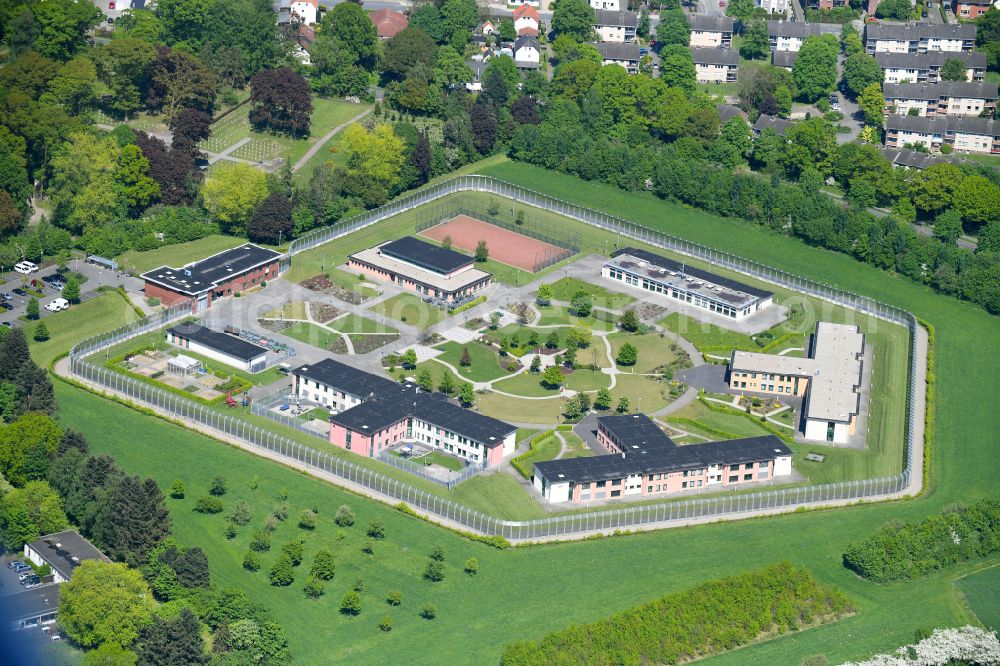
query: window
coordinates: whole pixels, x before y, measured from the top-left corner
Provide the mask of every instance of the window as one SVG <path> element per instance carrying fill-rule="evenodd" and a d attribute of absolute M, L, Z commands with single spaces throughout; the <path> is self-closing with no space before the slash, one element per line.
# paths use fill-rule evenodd
<path fill-rule="evenodd" d="M 729 481 L 730 483 L 734 483 L 738 481 L 738 475 L 732 475 L 730 476 L 729 477 Z"/>
<path fill-rule="evenodd" d="M 596 487 L 599 488 L 604 488 L 606 485 L 606 481 L 597 481 L 596 483 Z"/>
<path fill-rule="evenodd" d="M 744 474 L 743 476 L 743 480 L 746 481 L 750 481 L 753 479 L 753 475 L 751 474 Z"/>
<path fill-rule="evenodd" d="M 747 463 L 744 465 L 744 469 L 751 470 L 749 469 L 753 469 L 753 463 Z"/>
<path fill-rule="evenodd" d="M 612 490 L 610 496 L 611 497 L 620 497 L 622 491 L 620 490 Z"/>

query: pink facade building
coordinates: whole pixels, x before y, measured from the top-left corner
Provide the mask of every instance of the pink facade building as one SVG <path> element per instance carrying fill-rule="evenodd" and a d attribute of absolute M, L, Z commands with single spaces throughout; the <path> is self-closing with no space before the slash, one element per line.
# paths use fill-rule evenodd
<path fill-rule="evenodd" d="M 774 480 L 791 474 L 791 451 L 778 437 L 771 435 L 742 439 L 677 446 L 647 415 L 635 415 L 598 417 L 598 441 L 612 453 L 607 455 L 540 462 L 534 465 L 534 486 L 545 499 L 551 502 L 582 502 L 630 497 L 653 498 L 681 492 L 718 490 Z"/>

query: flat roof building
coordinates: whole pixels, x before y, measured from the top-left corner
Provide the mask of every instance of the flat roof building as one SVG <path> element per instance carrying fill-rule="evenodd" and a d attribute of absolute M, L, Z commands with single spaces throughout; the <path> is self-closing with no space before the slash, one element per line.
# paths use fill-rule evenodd
<path fill-rule="evenodd" d="M 811 342 L 809 356 L 804 358 L 733 350 L 728 371 L 729 389 L 789 396 L 804 397 L 802 413 L 805 421 L 805 438 L 810 440 L 845 443 L 856 430 L 857 418 L 861 411 L 861 391 L 865 337 L 856 325 L 818 322 Z"/>
<path fill-rule="evenodd" d="M 111 562 L 104 554 L 75 530 L 66 530 L 44 536 L 24 545 L 24 556 L 37 566 L 49 565 L 52 570 L 54 582 L 59 583 L 70 581 L 74 569 L 82 562 L 88 560 Z"/>
<path fill-rule="evenodd" d="M 633 248 L 625 248 L 615 251 L 602 268 L 602 277 L 622 281 L 635 287 L 688 303 L 696 307 L 738 320 L 742 319 L 771 304 L 773 299 L 773 292 L 761 289 L 690 266 L 647 251 Z"/>
<path fill-rule="evenodd" d="M 158 298 L 164 305 L 171 306 L 179 303 L 190 302 L 193 312 L 200 312 L 211 306 L 212 300 L 261 285 L 278 276 L 281 253 L 248 243 L 238 247 L 227 250 L 179 268 L 164 266 L 145 272 L 141 277 L 145 280 L 144 291 L 147 297 Z"/>
<path fill-rule="evenodd" d="M 488 286 L 492 281 L 492 274 L 474 268 L 473 257 L 411 237 L 405 237 L 350 255 L 348 262 L 349 267 L 376 279 L 390 282 L 423 295 L 450 302 L 459 302 L 473 298 L 474 294 Z"/>
<path fill-rule="evenodd" d="M 46 584 L 32 589 L 0 597 L 0 634 L 5 627 L 11 630 L 29 629 L 50 625 L 56 623 L 60 592 L 60 586 L 56 584 Z"/>
<path fill-rule="evenodd" d="M 426 392 L 411 384 L 403 385 L 328 358 L 314 364 L 302 366 L 292 371 L 294 395 L 327 406 L 331 411 L 329 440 L 334 445 L 368 457 L 375 457 L 386 448 L 401 442 L 413 442 L 453 454 L 483 468 L 495 466 L 514 451 L 516 427 L 504 422 L 461 407 L 440 394 Z"/>
<path fill-rule="evenodd" d="M 267 362 L 267 348 L 250 342 L 232 334 L 215 331 L 194 322 L 186 322 L 170 328 L 166 331 L 166 342 L 251 373 L 259 372 L 265 369 Z"/>
<path fill-rule="evenodd" d="M 544 461 L 534 464 L 533 486 L 549 502 L 582 502 L 633 497 L 653 498 L 674 493 L 737 487 L 751 483 L 768 481 L 791 474 L 791 450 L 775 435 L 678 446 L 645 414 L 598 417 L 598 441 L 612 453 L 605 455 Z"/>

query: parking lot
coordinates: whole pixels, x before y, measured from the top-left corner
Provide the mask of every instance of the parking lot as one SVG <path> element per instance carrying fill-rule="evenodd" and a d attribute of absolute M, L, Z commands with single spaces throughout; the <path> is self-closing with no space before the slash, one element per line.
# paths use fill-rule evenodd
<path fill-rule="evenodd" d="M 20 573 L 7 567 L 9 563 L 15 560 L 25 561 L 24 557 L 15 556 L 7 556 L 2 558 L 2 566 L 0 566 L 0 597 L 18 593 L 27 590 L 19 581 Z"/>

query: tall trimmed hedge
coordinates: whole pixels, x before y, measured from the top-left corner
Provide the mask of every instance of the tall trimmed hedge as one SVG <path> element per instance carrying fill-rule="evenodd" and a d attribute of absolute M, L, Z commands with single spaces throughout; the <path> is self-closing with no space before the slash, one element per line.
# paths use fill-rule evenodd
<path fill-rule="evenodd" d="M 957 505 L 940 514 L 933 515 L 917 523 L 890 522 L 882 527 L 872 536 L 860 543 L 851 545 L 843 555 L 844 565 L 863 577 L 879 583 L 915 578 L 968 559 L 1000 551 L 1000 499 L 984 499 L 970 506 Z"/>
<path fill-rule="evenodd" d="M 592 624 L 571 627 L 548 635 L 537 641 L 523 641 L 507 645 L 500 661 L 505 666 L 569 664 L 671 664 L 732 649 L 751 642 L 764 634 L 775 635 L 809 625 L 831 621 L 855 610 L 840 590 L 821 585 L 805 570 L 784 562 L 706 583 L 627 610 Z"/>

